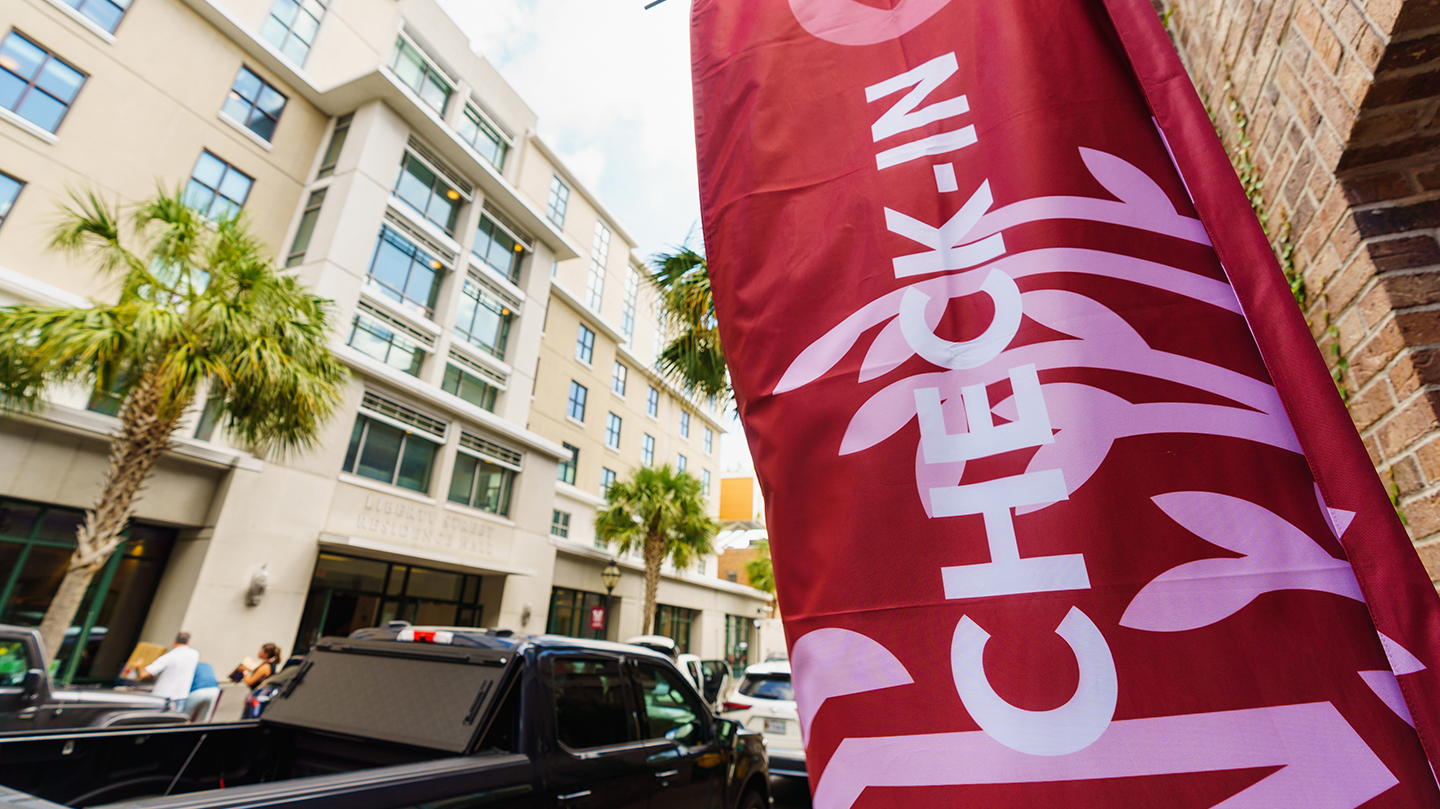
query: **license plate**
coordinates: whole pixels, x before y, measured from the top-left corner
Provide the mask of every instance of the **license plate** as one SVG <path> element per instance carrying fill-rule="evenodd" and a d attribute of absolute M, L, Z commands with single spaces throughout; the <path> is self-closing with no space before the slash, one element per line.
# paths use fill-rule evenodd
<path fill-rule="evenodd" d="M 762 730 L 764 733 L 779 734 L 784 734 L 786 731 L 786 719 L 772 719 L 766 718 L 762 720 Z"/>

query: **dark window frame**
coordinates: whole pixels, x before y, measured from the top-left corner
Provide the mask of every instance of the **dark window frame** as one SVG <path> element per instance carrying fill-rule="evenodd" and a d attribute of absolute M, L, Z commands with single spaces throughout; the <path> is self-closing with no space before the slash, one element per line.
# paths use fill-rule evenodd
<path fill-rule="evenodd" d="M 588 397 L 588 388 L 572 379 L 567 405 L 566 413 L 567 417 L 583 423 L 585 419 L 585 413 Z M 579 416 L 574 415 L 578 411 Z"/>
<path fill-rule="evenodd" d="M 287 96 L 248 67 L 242 64 L 223 103 L 221 113 L 267 143 L 272 143 L 280 118 L 289 100 Z M 279 108 L 273 114 L 268 110 L 261 107 L 261 100 L 267 90 L 280 98 Z M 259 85 L 254 91 L 254 98 L 246 96 L 240 86 L 243 79 L 247 76 Z M 237 110 L 242 106 L 247 108 L 243 115 L 237 116 L 230 111 L 233 105 Z M 268 122 L 268 135 L 263 133 L 265 122 Z M 261 128 L 256 128 L 256 122 L 262 123 Z"/>
<path fill-rule="evenodd" d="M 0 42 L 0 50 L 14 37 L 22 41 L 44 54 L 44 58 L 38 62 L 32 75 L 27 78 L 4 67 L 0 67 L 0 74 L 7 74 L 26 84 L 11 106 L 3 106 L 6 110 L 30 124 L 53 135 L 64 122 L 90 76 L 79 68 L 40 43 L 12 28 Z M 39 86 L 39 80 L 52 60 L 79 75 L 80 79 L 69 99 L 63 100 L 53 92 Z M 48 128 L 19 111 L 32 92 L 38 92 L 62 105 L 63 110 L 52 127 Z"/>
<path fill-rule="evenodd" d="M 382 419 L 377 418 L 362 410 L 356 415 L 356 423 L 342 468 L 344 472 L 427 495 L 433 483 L 435 461 L 443 444 L 443 438 L 421 436 L 409 429 L 398 427 Z M 400 432 L 400 443 L 396 451 L 394 467 L 388 481 L 359 470 L 370 435 L 371 428 L 377 424 L 386 429 Z M 412 440 L 429 445 L 430 453 L 422 487 L 418 488 L 400 482 L 400 470 L 405 465 L 406 451 Z"/>
<path fill-rule="evenodd" d="M 309 196 L 289 252 L 284 266 L 291 267 L 303 264 L 328 187 L 315 190 Z"/>

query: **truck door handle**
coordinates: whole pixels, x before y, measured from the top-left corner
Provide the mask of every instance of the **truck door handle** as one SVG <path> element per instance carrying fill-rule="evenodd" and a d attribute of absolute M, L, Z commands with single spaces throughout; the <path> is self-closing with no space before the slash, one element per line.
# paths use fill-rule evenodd
<path fill-rule="evenodd" d="M 593 793 L 588 789 L 564 795 L 557 796 L 556 801 L 564 801 L 575 800 L 588 797 Z"/>
<path fill-rule="evenodd" d="M 675 769 L 671 769 L 662 772 L 658 772 L 654 775 L 656 779 L 666 779 L 678 775 L 679 771 Z"/>

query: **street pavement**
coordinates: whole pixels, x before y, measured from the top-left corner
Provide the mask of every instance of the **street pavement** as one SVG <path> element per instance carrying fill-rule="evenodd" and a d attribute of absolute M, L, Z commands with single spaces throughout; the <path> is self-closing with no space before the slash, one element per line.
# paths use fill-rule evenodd
<path fill-rule="evenodd" d="M 807 779 L 772 776 L 770 780 L 771 793 L 774 800 L 773 805 L 774 809 L 809 809 L 812 805 Z"/>

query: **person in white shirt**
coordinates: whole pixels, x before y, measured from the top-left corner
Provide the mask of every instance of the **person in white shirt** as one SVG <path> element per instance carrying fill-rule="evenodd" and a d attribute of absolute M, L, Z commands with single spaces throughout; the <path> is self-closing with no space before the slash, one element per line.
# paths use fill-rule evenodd
<path fill-rule="evenodd" d="M 199 661 L 199 653 L 189 646 L 190 634 L 182 631 L 177 634 L 172 649 L 138 671 L 138 679 L 142 681 L 153 680 L 152 694 L 168 699 L 171 710 L 181 710 L 188 697 L 196 666 Z"/>

